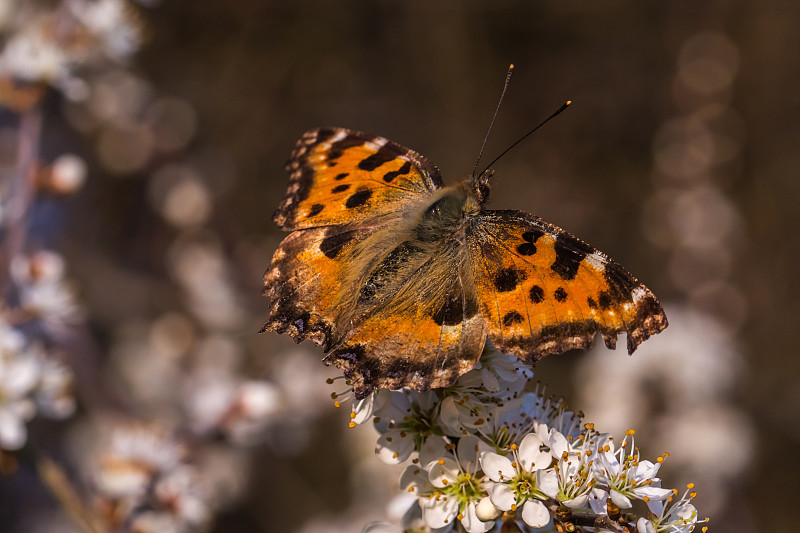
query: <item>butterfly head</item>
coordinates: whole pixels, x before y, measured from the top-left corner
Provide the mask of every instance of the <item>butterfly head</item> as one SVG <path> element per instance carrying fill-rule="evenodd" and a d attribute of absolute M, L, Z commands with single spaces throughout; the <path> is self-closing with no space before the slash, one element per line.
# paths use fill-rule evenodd
<path fill-rule="evenodd" d="M 487 202 L 490 192 L 490 181 L 495 171 L 491 169 L 486 169 L 479 175 L 468 178 L 468 182 L 474 191 L 474 193 L 478 201 L 481 206 Z"/>

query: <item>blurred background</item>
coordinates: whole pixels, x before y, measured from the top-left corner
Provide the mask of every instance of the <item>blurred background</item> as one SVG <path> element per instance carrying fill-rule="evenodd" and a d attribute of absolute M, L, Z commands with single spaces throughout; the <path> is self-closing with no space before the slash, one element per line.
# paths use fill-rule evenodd
<path fill-rule="evenodd" d="M 53 249 L 63 256 L 65 280 L 81 310 L 57 345 L 74 374 L 76 413 L 62 422 L 36 418 L 28 426 L 30 446 L 18 453 L 16 473 L 0 476 L 0 530 L 11 533 L 75 531 L 30 464 L 34 445 L 56 458 L 79 485 L 103 485 L 91 455 L 113 425 L 155 420 L 193 442 L 191 463 L 207 484 L 204 528 L 221 533 L 359 531 L 366 522 L 387 517 L 399 474 L 373 457 L 374 433 L 369 427 L 347 429 L 347 408 L 334 409 L 320 350 L 274 334 L 258 335 L 268 304 L 259 295 L 263 271 L 282 236 L 270 219 L 289 182 L 283 165 L 300 134 L 318 126 L 341 126 L 382 135 L 429 157 L 452 183 L 471 172 L 510 63 L 516 70 L 484 157 L 488 161 L 569 98 L 573 106 L 498 163 L 489 208 L 526 210 L 558 225 L 614 257 L 651 288 L 664 304 L 671 326 L 631 356 L 603 348 L 546 359 L 537 367 L 537 377 L 602 430 L 619 434 L 633 426 L 645 456 L 671 455 L 663 472 L 668 487 L 696 482 L 700 515 L 711 515 L 711 530 L 733 532 L 795 532 L 791 517 L 772 499 L 792 493 L 800 468 L 790 461 L 800 445 L 800 361 L 794 329 L 800 307 L 800 241 L 791 229 L 800 225 L 800 63 L 799 4 L 787 1 L 529 1 L 387 2 L 150 1 L 126 4 L 115 24 L 107 25 L 107 62 L 77 70 L 73 79 L 51 75 L 48 89 L 31 97 L 41 122 L 39 156 L 50 181 L 31 202 L 25 254 Z M 4 194 L 10 194 L 29 105 L 4 86 L 8 109 L 0 113 L 0 158 Z M 1 0 L 0 23 L 9 64 L 11 37 L 36 18 L 20 22 L 22 12 L 58 12 L 59 2 Z M 252 410 L 250 418 L 231 415 L 231 403 Z"/>

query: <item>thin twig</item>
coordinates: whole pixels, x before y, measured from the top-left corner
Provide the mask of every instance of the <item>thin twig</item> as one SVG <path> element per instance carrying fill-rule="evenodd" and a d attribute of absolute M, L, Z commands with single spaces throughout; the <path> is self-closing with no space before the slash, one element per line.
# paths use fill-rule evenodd
<path fill-rule="evenodd" d="M 10 280 L 10 268 L 12 260 L 23 250 L 27 234 L 30 209 L 34 197 L 35 187 L 36 169 L 41 139 L 42 111 L 38 104 L 22 112 L 20 117 L 17 168 L 15 180 L 10 189 L 9 217 L 6 237 L 3 249 L 2 266 L 0 270 L 0 286 L 7 291 Z"/>
<path fill-rule="evenodd" d="M 83 501 L 64 472 L 53 460 L 41 454 L 36 461 L 36 465 L 41 478 L 54 496 L 59 502 L 64 510 L 77 525 L 87 533 L 105 533 L 105 529 L 100 526 L 86 507 Z"/>

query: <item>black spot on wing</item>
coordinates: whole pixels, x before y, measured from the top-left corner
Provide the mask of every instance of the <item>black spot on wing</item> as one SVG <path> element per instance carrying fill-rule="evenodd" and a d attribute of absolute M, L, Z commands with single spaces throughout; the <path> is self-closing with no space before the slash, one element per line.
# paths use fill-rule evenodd
<path fill-rule="evenodd" d="M 537 304 L 542 302 L 544 298 L 544 291 L 539 285 L 535 285 L 531 287 L 529 294 L 532 303 Z"/>
<path fill-rule="evenodd" d="M 593 309 L 597 309 L 598 308 L 598 304 L 597 303 L 592 297 L 588 297 L 587 299 L 587 303 L 589 307 Z"/>
<path fill-rule="evenodd" d="M 468 299 L 464 303 L 461 291 L 457 291 L 447 298 L 443 304 L 432 313 L 432 318 L 437 325 L 455 326 L 461 324 L 463 320 L 468 320 L 474 316 L 478 310 L 477 304 L 474 300 Z"/>
<path fill-rule="evenodd" d="M 563 287 L 558 287 L 554 293 L 554 297 L 557 301 L 562 302 L 566 301 L 567 297 L 567 294 Z"/>
<path fill-rule="evenodd" d="M 336 233 L 332 233 L 340 230 L 334 227 L 328 236 L 325 237 L 320 243 L 319 247 L 323 254 L 330 259 L 334 259 L 339 253 L 355 236 L 355 231 L 347 231 Z"/>
<path fill-rule="evenodd" d="M 383 179 L 385 182 L 390 183 L 399 176 L 409 174 L 412 167 L 410 162 L 406 161 L 399 169 L 394 171 L 390 171 L 384 174 Z"/>
<path fill-rule="evenodd" d="M 594 251 L 592 247 L 585 243 L 565 233 L 562 233 L 558 235 L 554 245 L 556 256 L 554 263 L 551 265 L 551 269 L 559 275 L 563 280 L 571 280 L 575 278 L 581 261 L 590 253 Z"/>
<path fill-rule="evenodd" d="M 494 281 L 495 288 L 499 292 L 509 292 L 515 289 L 521 280 L 520 275 L 516 268 L 512 267 L 508 267 L 500 270 L 496 275 Z"/>
<path fill-rule="evenodd" d="M 324 142 L 334 136 L 335 132 L 333 129 L 328 128 L 325 128 L 317 130 L 316 135 L 314 139 L 315 144 Z"/>
<path fill-rule="evenodd" d="M 364 144 L 364 139 L 356 137 L 345 137 L 344 139 L 334 142 L 328 152 L 327 159 L 329 163 L 341 157 L 347 149 L 360 146 Z"/>
<path fill-rule="evenodd" d="M 534 243 L 545 233 L 538 229 L 533 229 L 535 230 L 527 231 L 521 235 L 522 239 L 526 241 L 519 245 L 516 250 L 520 255 L 527 256 L 533 255 L 538 251 Z"/>
<path fill-rule="evenodd" d="M 382 165 L 389 161 L 393 160 L 397 157 L 390 152 L 385 150 L 379 150 L 379 151 L 358 162 L 358 168 L 365 171 L 373 171 Z"/>
<path fill-rule="evenodd" d="M 601 310 L 605 310 L 609 308 L 613 303 L 612 298 L 607 291 L 601 291 L 598 298 L 598 304 Z"/>
<path fill-rule="evenodd" d="M 354 208 L 359 207 L 366 204 L 369 199 L 372 195 L 372 190 L 365 188 L 359 188 L 354 194 L 349 197 L 345 203 L 346 208 Z"/>
<path fill-rule="evenodd" d="M 349 176 L 349 173 L 345 172 L 343 173 L 341 173 L 334 177 L 334 180 L 339 181 L 340 181 Z"/>
<path fill-rule="evenodd" d="M 310 209 L 308 217 L 313 217 L 320 213 L 324 208 L 324 205 L 320 204 L 313 204 Z"/>
<path fill-rule="evenodd" d="M 509 311 L 503 318 L 503 325 L 508 327 L 514 325 L 512 324 L 521 323 L 523 320 L 522 315 L 516 311 Z"/>
<path fill-rule="evenodd" d="M 338 193 L 343 192 L 349 189 L 351 185 L 347 184 L 342 184 L 335 187 L 330 191 L 333 193 Z"/>
<path fill-rule="evenodd" d="M 613 261 L 609 261 L 609 263 L 605 266 L 604 277 L 609 286 L 609 294 L 612 300 L 616 302 L 628 302 L 632 301 L 632 292 L 638 286 L 638 282 L 629 274 L 625 270 L 621 265 Z"/>

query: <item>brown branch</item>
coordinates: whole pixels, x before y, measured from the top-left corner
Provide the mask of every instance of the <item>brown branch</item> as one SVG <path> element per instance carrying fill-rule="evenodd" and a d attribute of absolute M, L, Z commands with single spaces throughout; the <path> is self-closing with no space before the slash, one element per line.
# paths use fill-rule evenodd
<path fill-rule="evenodd" d="M 86 533 L 105 533 L 106 529 L 101 526 L 96 518 L 87 508 L 82 499 L 64 472 L 53 460 L 41 454 L 36 461 L 37 469 L 42 480 L 70 518 Z"/>
<path fill-rule="evenodd" d="M 10 281 L 10 268 L 12 260 L 23 250 L 27 234 L 30 209 L 34 196 L 35 189 L 36 169 L 41 138 L 42 116 L 41 106 L 37 104 L 23 111 L 20 116 L 17 167 L 15 181 L 10 188 L 9 211 L 9 220 L 3 249 L 2 268 L 0 272 L 0 285 L 4 290 L 8 290 Z"/>
<path fill-rule="evenodd" d="M 611 519 L 608 515 L 603 514 L 585 513 L 575 513 L 570 509 L 560 505 L 555 500 L 551 500 L 546 504 L 556 523 L 560 525 L 564 531 L 575 531 L 574 526 L 600 528 L 616 533 L 630 533 L 631 531 L 626 522 Z"/>

